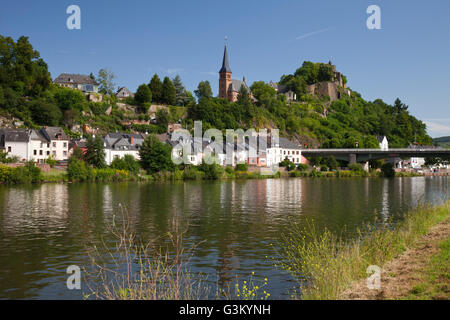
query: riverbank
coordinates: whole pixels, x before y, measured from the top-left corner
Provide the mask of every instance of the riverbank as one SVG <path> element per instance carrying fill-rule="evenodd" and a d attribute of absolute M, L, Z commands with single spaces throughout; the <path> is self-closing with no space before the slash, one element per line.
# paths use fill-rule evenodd
<path fill-rule="evenodd" d="M 350 288 L 343 293 L 341 299 L 360 300 L 390 300 L 394 299 L 423 300 L 446 300 L 450 299 L 450 217 L 442 222 L 431 228 L 429 233 L 421 238 L 416 243 L 395 259 L 386 263 L 382 268 L 380 288 L 371 290 L 367 288 L 365 280 L 353 283 Z"/>
<path fill-rule="evenodd" d="M 445 203 L 439 207 L 420 206 L 407 214 L 402 222 L 393 227 L 386 225 L 361 231 L 356 239 L 349 241 L 345 241 L 326 230 L 320 233 L 312 223 L 309 227 L 300 229 L 294 224 L 289 232 L 283 238 L 282 252 L 283 258 L 282 267 L 295 277 L 302 288 L 301 294 L 295 298 L 332 300 L 337 299 L 377 298 L 377 293 L 373 292 L 369 296 L 365 287 L 368 266 L 380 266 L 382 270 L 381 290 L 388 290 L 388 277 L 396 278 L 399 283 L 408 278 L 405 288 L 414 287 L 414 269 L 405 268 L 405 263 L 398 262 L 402 254 L 409 258 L 409 268 L 414 268 L 415 264 L 423 267 L 435 252 L 436 243 L 430 241 L 435 238 L 433 226 L 444 240 L 449 238 L 449 228 L 450 200 Z M 378 298 L 408 298 L 406 288 L 402 295 L 389 295 L 388 291 Z M 398 273 L 389 273 L 389 261 L 398 266 Z"/>
<path fill-rule="evenodd" d="M 5 184 L 9 185 L 33 183 L 56 183 L 81 182 L 88 182 L 92 183 L 99 182 L 115 182 L 138 181 L 142 182 L 159 181 L 219 180 L 271 179 L 282 178 L 297 178 L 301 177 L 318 178 L 341 178 L 364 177 L 384 177 L 383 173 L 375 170 L 368 172 L 361 170 L 343 170 L 321 171 L 315 169 L 286 171 L 282 166 L 277 173 L 272 175 L 262 174 L 254 168 L 250 168 L 247 170 L 236 170 L 230 167 L 223 168 L 219 166 L 212 166 L 206 170 L 202 171 L 195 167 L 188 167 L 184 169 L 175 169 L 174 171 L 160 172 L 152 174 L 147 174 L 143 171 L 136 173 L 132 173 L 125 170 L 120 170 L 108 168 L 87 170 L 82 174 L 76 172 L 75 176 L 69 177 L 67 169 L 53 168 L 49 170 L 43 171 L 36 167 L 35 168 L 41 170 L 39 175 L 35 169 L 34 178 L 28 178 L 30 169 L 24 170 L 28 166 L 10 167 L 0 165 L 0 184 Z M 394 177 L 416 177 L 425 175 L 412 172 L 396 172 Z M 447 174 L 435 174 L 437 175 L 448 175 Z"/>

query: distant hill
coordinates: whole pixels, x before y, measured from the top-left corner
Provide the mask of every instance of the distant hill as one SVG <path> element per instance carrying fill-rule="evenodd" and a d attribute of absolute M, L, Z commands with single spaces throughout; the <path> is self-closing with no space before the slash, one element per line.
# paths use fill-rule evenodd
<path fill-rule="evenodd" d="M 433 139 L 433 143 L 443 147 L 450 147 L 450 136 L 446 136 L 442 137 Z"/>

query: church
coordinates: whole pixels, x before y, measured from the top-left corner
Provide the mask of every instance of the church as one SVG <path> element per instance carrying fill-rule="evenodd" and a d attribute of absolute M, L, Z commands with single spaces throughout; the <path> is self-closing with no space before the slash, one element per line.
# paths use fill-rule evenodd
<path fill-rule="evenodd" d="M 225 44 L 222 66 L 219 72 L 219 98 L 223 98 L 229 101 L 234 102 L 238 100 L 238 96 L 242 85 L 246 88 L 251 97 L 251 91 L 247 84 L 246 85 L 245 77 L 243 77 L 243 80 L 238 80 L 232 79 L 232 72 L 229 63 L 227 48 Z"/>

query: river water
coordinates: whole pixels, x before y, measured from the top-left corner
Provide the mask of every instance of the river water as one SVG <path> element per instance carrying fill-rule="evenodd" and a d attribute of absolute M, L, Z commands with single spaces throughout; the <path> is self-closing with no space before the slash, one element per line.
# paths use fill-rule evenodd
<path fill-rule="evenodd" d="M 265 289 L 271 293 L 271 298 L 288 299 L 295 284 L 291 276 L 274 265 L 279 237 L 295 221 L 302 223 L 310 218 L 317 224 L 349 237 L 360 227 L 375 220 L 388 223 L 396 222 L 409 209 L 420 203 L 438 204 L 448 199 L 448 177 L 414 177 L 393 179 L 375 178 L 351 178 L 347 179 L 325 178 L 316 179 L 304 178 L 209 182 L 94 184 L 47 184 L 35 186 L 0 187 L 0 299 L 82 299 L 87 289 L 82 284 L 82 290 L 68 290 L 66 286 L 66 268 L 70 265 L 87 265 L 89 261 L 86 251 L 86 243 L 109 237 L 109 228 L 115 215 L 123 208 L 134 217 L 134 228 L 137 236 L 143 239 L 163 239 L 169 231 L 186 230 L 184 245 L 188 248 L 197 245 L 188 266 L 192 272 L 206 274 L 207 282 L 213 289 L 235 284 L 237 279 L 248 279 L 253 271 L 257 280 L 266 278 L 270 281 Z M 114 246 L 114 241 L 107 241 L 108 245 Z"/>

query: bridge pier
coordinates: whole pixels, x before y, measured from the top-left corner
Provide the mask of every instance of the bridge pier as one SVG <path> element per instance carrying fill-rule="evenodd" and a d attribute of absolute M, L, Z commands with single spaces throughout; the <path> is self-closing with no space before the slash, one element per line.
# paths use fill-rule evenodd
<path fill-rule="evenodd" d="M 349 165 L 355 164 L 358 162 L 356 161 L 357 157 L 356 154 L 352 153 L 350 154 L 349 155 Z"/>

